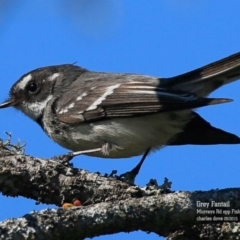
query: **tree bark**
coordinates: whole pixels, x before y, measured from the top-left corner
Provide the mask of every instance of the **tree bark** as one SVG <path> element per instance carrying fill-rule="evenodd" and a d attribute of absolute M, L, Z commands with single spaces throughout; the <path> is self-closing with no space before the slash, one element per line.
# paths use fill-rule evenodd
<path fill-rule="evenodd" d="M 230 215 L 236 217 L 226 220 L 226 214 L 219 214 L 218 217 L 223 217 L 223 221 L 204 221 L 197 218 L 206 216 L 196 212 L 200 209 L 206 209 L 198 206 L 198 203 L 225 203 L 230 201 L 230 207 L 221 209 L 240 209 L 240 188 L 219 190 L 188 192 L 175 192 L 163 193 L 163 187 L 150 185 L 145 187 L 141 187 L 123 182 L 113 177 L 102 176 L 98 173 L 93 173 L 80 169 L 73 168 L 70 164 L 61 163 L 57 157 L 50 159 L 42 159 L 13 152 L 8 146 L 1 141 L 0 148 L 0 190 L 4 196 L 21 196 L 33 199 L 41 203 L 54 204 L 60 207 L 65 202 L 71 202 L 74 197 L 82 202 L 83 206 L 66 209 L 61 208 L 30 213 L 18 219 L 9 219 L 0 223 L 0 239 L 81 239 L 109 234 L 139 230 L 156 233 L 169 239 L 239 239 L 240 235 L 240 214 Z M 213 205 L 209 210 L 217 208 Z"/>

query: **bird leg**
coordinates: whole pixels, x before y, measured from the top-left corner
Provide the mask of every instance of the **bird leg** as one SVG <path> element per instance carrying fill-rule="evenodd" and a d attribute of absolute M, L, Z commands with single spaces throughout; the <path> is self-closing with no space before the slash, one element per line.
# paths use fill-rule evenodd
<path fill-rule="evenodd" d="M 152 148 L 148 148 L 144 154 L 141 160 L 140 161 L 132 170 L 127 172 L 120 175 L 119 178 L 126 182 L 133 184 L 134 184 L 135 179 L 139 172 L 143 163 L 145 160 L 151 149 Z"/>

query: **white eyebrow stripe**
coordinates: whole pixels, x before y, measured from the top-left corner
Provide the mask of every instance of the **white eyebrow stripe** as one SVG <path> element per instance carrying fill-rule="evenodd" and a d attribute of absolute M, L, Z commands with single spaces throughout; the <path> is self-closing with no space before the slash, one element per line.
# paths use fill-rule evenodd
<path fill-rule="evenodd" d="M 33 75 L 29 74 L 23 78 L 17 85 L 20 89 L 24 89 L 26 87 L 27 83 L 29 83 L 30 80 L 32 80 L 32 76 Z"/>
<path fill-rule="evenodd" d="M 101 97 L 100 97 L 90 105 L 91 106 L 87 108 L 87 111 L 96 109 L 98 105 L 102 103 L 106 98 L 107 96 L 112 94 L 114 90 L 114 89 L 118 88 L 121 84 L 117 84 L 115 85 L 109 86 Z"/>

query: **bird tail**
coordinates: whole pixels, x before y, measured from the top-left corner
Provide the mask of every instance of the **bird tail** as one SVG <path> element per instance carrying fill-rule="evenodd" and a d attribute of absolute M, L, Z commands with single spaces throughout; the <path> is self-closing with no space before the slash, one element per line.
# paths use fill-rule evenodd
<path fill-rule="evenodd" d="M 192 119 L 187 123 L 182 132 L 177 135 L 168 145 L 183 145 L 187 144 L 200 145 L 224 144 L 240 144 L 240 138 L 237 136 L 233 134 L 220 129 L 214 127 L 209 123 L 197 114 L 198 113 L 193 112 Z"/>
<path fill-rule="evenodd" d="M 210 64 L 194 70 L 174 77 L 169 78 L 161 79 L 162 86 L 174 89 L 179 90 L 190 92 L 202 97 L 209 95 L 212 92 L 223 85 L 230 83 L 240 78 L 240 52 Z"/>

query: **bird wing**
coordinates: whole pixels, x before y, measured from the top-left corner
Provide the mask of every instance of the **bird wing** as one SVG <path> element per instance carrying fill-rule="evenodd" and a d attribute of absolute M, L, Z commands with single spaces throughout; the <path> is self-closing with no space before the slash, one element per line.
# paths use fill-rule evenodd
<path fill-rule="evenodd" d="M 63 94 L 56 102 L 56 113 L 59 120 L 66 123 L 71 123 L 88 122 L 102 120 L 105 118 L 131 117 L 161 112 L 181 110 L 195 108 L 212 104 L 216 104 L 230 101 L 232 100 L 226 99 L 207 98 L 197 97 L 195 94 L 181 91 L 171 90 L 165 89 L 155 85 L 150 82 L 134 81 L 124 81 L 122 78 L 121 81 L 112 82 L 112 84 L 106 83 L 106 81 L 93 81 L 96 84 L 87 88 L 81 89 L 81 92 L 73 91 L 71 95 L 67 93 Z"/>

